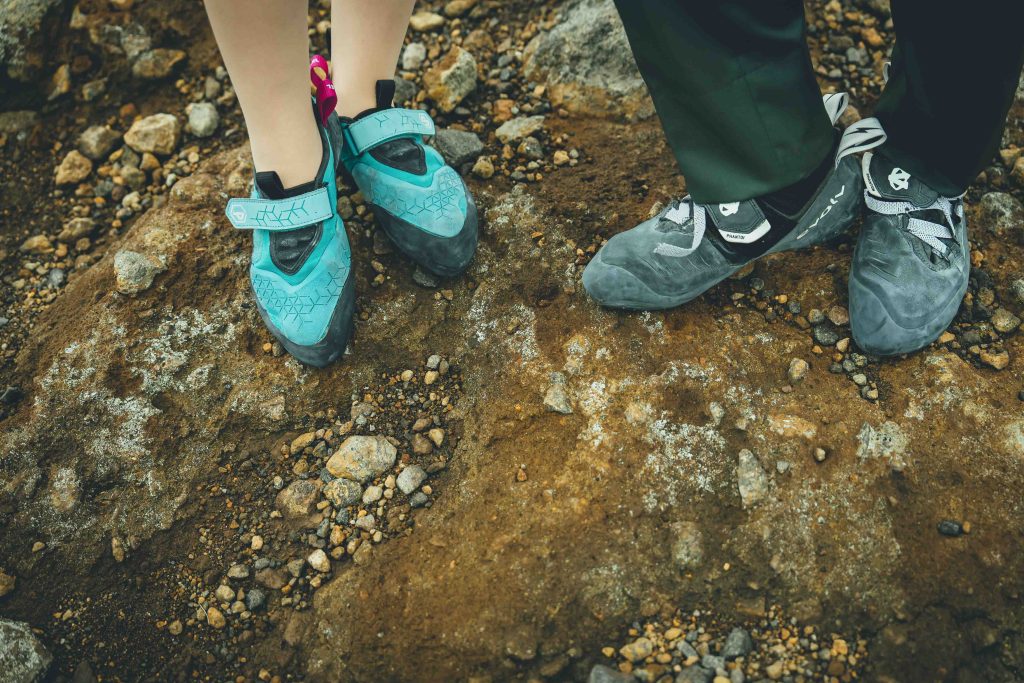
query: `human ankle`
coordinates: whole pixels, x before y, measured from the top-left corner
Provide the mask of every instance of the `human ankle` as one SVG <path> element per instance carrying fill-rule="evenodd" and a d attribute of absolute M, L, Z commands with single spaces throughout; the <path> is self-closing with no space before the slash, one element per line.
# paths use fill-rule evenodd
<path fill-rule="evenodd" d="M 806 206 L 809 201 L 813 198 L 833 167 L 834 147 L 810 173 L 800 180 L 792 184 L 758 198 L 758 202 L 771 208 L 782 215 L 796 217 Z"/>

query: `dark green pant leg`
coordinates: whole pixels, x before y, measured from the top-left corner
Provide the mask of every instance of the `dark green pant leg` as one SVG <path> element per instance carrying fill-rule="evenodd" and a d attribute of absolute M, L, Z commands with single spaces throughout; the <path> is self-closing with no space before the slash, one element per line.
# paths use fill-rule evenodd
<path fill-rule="evenodd" d="M 801 0 L 615 0 L 639 69 L 648 87 L 665 132 L 694 200 L 700 203 L 733 202 L 766 194 L 797 182 L 813 171 L 833 148 L 833 134 L 813 72 L 805 40 L 804 10 Z"/>
<path fill-rule="evenodd" d="M 875 111 L 888 135 L 885 155 L 947 197 L 961 194 L 996 153 L 1007 114 L 1016 90 L 1024 61 L 1024 40 L 1021 36 L 1024 6 L 1019 0 L 978 0 L 967 4 L 945 0 L 892 0 L 893 17 L 897 35 L 890 80 Z"/>

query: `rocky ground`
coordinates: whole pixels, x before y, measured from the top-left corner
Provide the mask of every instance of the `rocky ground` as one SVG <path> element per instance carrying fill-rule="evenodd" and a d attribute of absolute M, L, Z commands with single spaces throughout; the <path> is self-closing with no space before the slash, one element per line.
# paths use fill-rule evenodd
<path fill-rule="evenodd" d="M 431 111 L 440 129 L 434 143 L 467 178 L 483 213 L 480 252 L 465 277 L 439 282 L 395 254 L 354 188 L 343 187 L 341 205 L 354 249 L 358 288 L 356 339 L 342 363 L 320 372 L 287 357 L 261 325 L 248 290 L 246 237 L 232 232 L 221 212 L 226 197 L 244 193 L 252 173 L 239 110 L 198 3 L 185 0 L 24 0 L 0 4 L 0 422 L 0 666 L 14 680 L 334 680 L 847 681 L 1012 681 L 1024 679 L 1024 522 L 1019 491 L 1024 483 L 1024 344 L 1018 328 L 1024 304 L 1024 92 L 1013 107 L 1001 151 L 967 194 L 974 264 L 969 292 L 951 329 L 934 346 L 910 357 L 883 361 L 861 354 L 849 336 L 846 285 L 852 237 L 831 248 L 769 258 L 678 311 L 628 315 L 599 310 L 580 290 L 579 272 L 603 241 L 685 191 L 608 0 L 421 2 L 399 64 L 399 100 Z M 847 90 L 859 110 L 869 112 L 881 88 L 881 65 L 894 35 L 885 2 L 809 3 L 812 52 L 823 90 Z M 327 54 L 330 12 L 317 4 L 309 17 L 314 50 Z"/>

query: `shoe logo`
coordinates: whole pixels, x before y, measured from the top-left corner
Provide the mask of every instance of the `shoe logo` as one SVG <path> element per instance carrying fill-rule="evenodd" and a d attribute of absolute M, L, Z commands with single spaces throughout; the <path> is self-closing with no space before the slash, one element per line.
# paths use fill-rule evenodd
<path fill-rule="evenodd" d="M 908 190 L 911 174 L 898 167 L 895 167 L 888 176 L 889 185 L 895 190 Z"/>
<path fill-rule="evenodd" d="M 245 210 L 242 206 L 236 204 L 231 207 L 230 211 L 232 219 L 237 223 L 243 223 L 247 218 L 247 214 Z"/>
<path fill-rule="evenodd" d="M 719 204 L 719 209 L 720 213 L 724 216 L 729 216 L 733 215 L 737 213 L 739 209 L 739 202 L 734 202 L 732 203 L 723 203 Z"/>
<path fill-rule="evenodd" d="M 815 222 L 802 232 L 796 236 L 797 241 L 801 239 L 817 226 L 823 218 L 829 214 L 838 201 L 845 194 L 845 183 L 836 195 L 830 199 L 829 203 L 815 221 Z"/>

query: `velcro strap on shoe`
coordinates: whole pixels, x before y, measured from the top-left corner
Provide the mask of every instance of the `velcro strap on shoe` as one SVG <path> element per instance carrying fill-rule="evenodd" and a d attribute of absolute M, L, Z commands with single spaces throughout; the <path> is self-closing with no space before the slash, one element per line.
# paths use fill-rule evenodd
<path fill-rule="evenodd" d="M 272 231 L 284 231 L 298 229 L 324 221 L 333 215 L 328 188 L 324 186 L 314 191 L 293 197 L 276 200 L 253 198 L 237 198 L 229 200 L 224 213 L 235 228 L 244 230 L 257 229 Z"/>
<path fill-rule="evenodd" d="M 357 155 L 389 140 L 416 135 L 431 136 L 435 135 L 435 125 L 427 112 L 418 110 L 391 108 L 368 115 L 353 122 L 346 127 L 346 136 L 350 145 Z"/>

